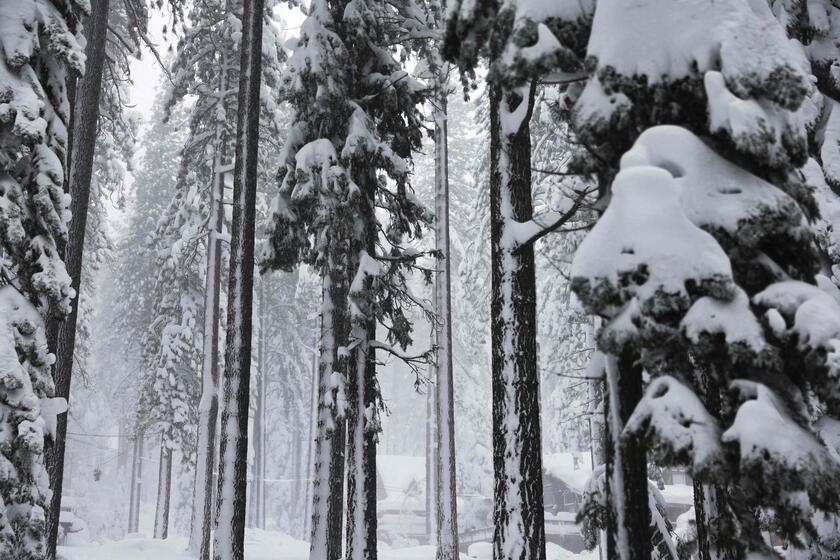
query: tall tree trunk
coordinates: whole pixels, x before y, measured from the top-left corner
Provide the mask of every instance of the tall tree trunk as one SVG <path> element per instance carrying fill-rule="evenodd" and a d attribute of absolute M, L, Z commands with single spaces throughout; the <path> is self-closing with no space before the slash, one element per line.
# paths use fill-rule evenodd
<path fill-rule="evenodd" d="M 623 560 L 649 560 L 651 553 L 650 514 L 648 492 L 646 448 L 638 441 L 621 439 L 620 434 L 642 395 L 642 368 L 628 352 L 619 357 L 607 356 L 606 365 L 609 399 L 609 430 L 611 438 L 613 467 L 610 482 L 617 529 L 616 540 L 617 553 L 615 558 Z"/>
<path fill-rule="evenodd" d="M 298 415 L 298 423 L 297 428 L 293 434 L 293 449 L 292 453 L 293 465 L 293 471 L 292 475 L 293 481 L 293 496 L 291 502 L 293 516 L 289 516 L 295 520 L 294 527 L 294 534 L 298 535 L 302 532 L 303 528 L 300 522 L 302 519 L 299 515 L 301 505 L 304 498 L 303 494 L 302 473 L 302 428 L 299 422 L 300 418 Z"/>
<path fill-rule="evenodd" d="M 139 516 L 142 486 L 142 468 L 144 440 L 144 433 L 138 432 L 134 440 L 130 501 L 129 508 L 128 533 L 137 533 L 139 530 Z"/>
<path fill-rule="evenodd" d="M 213 181 L 208 229 L 204 308 L 202 367 L 202 391 L 199 407 L 199 421 L 197 439 L 197 458 L 189 546 L 189 551 L 203 560 L 210 559 L 210 537 L 212 525 L 212 511 L 214 487 L 213 481 L 216 456 L 216 427 L 218 412 L 219 356 L 219 332 L 222 250 L 220 238 L 224 219 L 224 170 L 227 140 L 224 121 L 217 120 L 214 135 Z M 223 103 L 224 94 L 228 86 L 227 72 L 223 69 L 227 63 L 223 54 L 222 67 L 218 89 L 219 103 Z"/>
<path fill-rule="evenodd" d="M 323 296 L 321 338 L 321 356 L 319 365 L 317 414 L 313 476 L 310 560 L 339 560 L 342 556 L 342 525 L 344 509 L 345 422 L 343 414 L 339 414 L 338 405 L 344 407 L 347 403 L 338 403 L 333 388 L 333 371 L 343 375 L 347 372 L 346 356 L 338 350 L 347 343 L 349 330 L 348 305 L 348 285 L 344 266 L 330 258 L 330 269 L 323 279 Z"/>
<path fill-rule="evenodd" d="M 166 539 L 168 536 L 168 531 L 170 507 L 171 484 L 172 470 L 172 451 L 162 440 L 161 442 L 158 483 L 158 488 L 154 532 L 154 538 L 161 539 Z"/>
<path fill-rule="evenodd" d="M 258 318 L 257 353 L 257 372 L 255 403 L 253 426 L 253 444 L 254 454 L 253 473 L 250 496 L 249 509 L 249 526 L 264 529 L 264 525 L 261 514 L 263 509 L 265 465 L 264 452 L 264 430 L 266 373 L 267 367 L 265 360 L 265 331 L 267 320 L 265 313 L 265 290 L 264 281 L 260 280 L 258 291 Z"/>
<path fill-rule="evenodd" d="M 250 401 L 250 373 L 251 363 L 255 226 L 260 103 L 261 65 L 264 0 L 244 0 L 242 23 L 243 29 L 240 71 L 232 221 L 225 366 L 220 448 L 218 509 L 213 552 L 215 560 L 244 560 L 244 545 L 248 464 L 248 425 Z"/>
<path fill-rule="evenodd" d="M 268 364 L 266 360 L 268 319 L 265 285 L 261 281 L 260 286 L 260 336 L 259 341 L 260 347 L 258 353 L 260 361 L 260 382 L 259 386 L 260 410 L 259 416 L 260 420 L 259 443 L 260 448 L 259 473 L 258 501 L 256 509 L 257 513 L 257 521 L 256 526 L 261 529 L 266 529 L 266 489 L 265 485 L 266 471 L 266 411 L 268 380 Z"/>
<path fill-rule="evenodd" d="M 371 332 L 376 323 L 365 317 L 364 324 L 353 327 L 358 337 L 354 342 L 358 342 L 351 355 L 351 363 L 349 369 L 347 429 L 348 436 L 347 453 L 347 493 L 348 499 L 346 524 L 347 560 L 377 560 L 376 468 L 376 446 L 377 430 L 374 419 L 367 414 L 376 407 L 375 365 L 373 348 L 369 345 Z"/>
<path fill-rule="evenodd" d="M 129 492 L 129 507 L 126 530 L 127 533 L 131 533 L 136 531 L 136 525 L 134 519 L 134 513 L 135 509 L 134 505 L 137 498 L 137 488 L 136 484 L 138 461 L 138 438 L 136 435 L 132 440 L 132 453 L 130 477 Z"/>
<path fill-rule="evenodd" d="M 611 398 L 610 379 L 608 378 L 605 383 L 603 409 L 604 413 L 604 443 L 603 450 L 605 470 L 604 474 L 605 480 L 605 500 L 607 508 L 606 514 L 604 536 L 602 547 L 605 554 L 605 560 L 612 560 L 618 558 L 616 542 L 616 536 L 618 531 L 614 497 L 615 491 L 614 485 L 615 467 L 616 445 L 613 439 L 613 408 Z"/>
<path fill-rule="evenodd" d="M 435 418 L 436 412 L 435 399 L 436 387 L 429 386 L 426 396 L 426 435 L 425 439 L 426 455 L 425 459 L 426 485 L 426 498 L 425 502 L 426 514 L 425 519 L 427 540 L 429 545 L 436 543 L 437 532 L 436 527 L 437 522 L 436 503 L 436 481 L 437 458 L 435 428 Z M 434 379 L 434 365 L 430 363 L 430 378 Z M 432 332 L 436 336 L 436 330 Z"/>
<path fill-rule="evenodd" d="M 367 293 L 350 293 L 354 311 L 351 315 L 352 329 L 349 341 L 353 344 L 348 370 L 347 459 L 347 494 L 348 498 L 346 524 L 346 560 L 377 560 L 376 465 L 376 444 L 378 435 L 376 369 L 374 350 L 370 342 L 375 339 L 376 325 L 373 302 L 369 300 Z M 366 169 L 358 174 L 357 184 L 361 185 L 366 207 L 359 211 L 363 214 L 358 217 L 361 232 L 358 244 L 353 243 L 359 250 L 353 253 L 348 270 L 361 275 L 365 259 L 375 255 L 377 230 L 374 225 L 374 196 L 377 179 L 372 169 Z M 369 286 L 366 278 L 362 283 L 365 292 Z M 357 282 L 359 278 L 354 278 L 351 285 Z"/>
<path fill-rule="evenodd" d="M 441 269 L 436 277 L 435 293 L 437 321 L 436 326 L 437 365 L 436 370 L 436 446 L 436 462 L 437 560 L 458 560 L 458 544 L 454 415 L 454 389 L 452 356 L 451 297 L 451 260 L 449 230 L 449 204 L 447 106 L 448 83 L 439 77 L 435 105 L 435 190 L 436 212 L 435 231 L 436 247 L 442 254 Z M 442 68 L 439 73 L 445 77 L 447 69 Z"/>
<path fill-rule="evenodd" d="M 313 474 L 312 451 L 314 439 L 314 432 L 318 414 L 317 390 L 316 392 L 318 373 L 318 355 L 316 351 L 313 355 L 312 369 L 310 377 L 309 414 L 307 441 L 306 466 L 305 470 L 306 474 L 306 491 L 304 503 L 304 526 L 302 540 L 311 537 L 311 518 L 312 512 L 311 507 L 313 496 Z M 316 338 L 316 349 L 317 347 L 317 336 Z"/>
<path fill-rule="evenodd" d="M 508 92 L 495 83 L 490 83 L 491 171 L 490 175 L 492 288 L 491 315 L 492 343 L 492 409 L 495 482 L 494 487 L 494 559 L 499 560 L 545 560 L 545 549 L 539 387 L 536 348 L 536 289 L 533 244 L 517 245 L 512 242 L 514 224 L 532 219 L 530 140 L 529 123 L 534 97 L 534 84 Z"/>
<path fill-rule="evenodd" d="M 76 298 L 71 307 L 70 314 L 60 326 L 53 325 L 51 330 L 54 338 L 57 326 L 57 341 L 50 340 L 50 346 L 57 358 L 53 373 L 56 397 L 62 397 L 69 401 L 78 312 L 85 230 L 88 210 L 99 115 L 99 106 L 105 55 L 109 9 L 109 0 L 92 0 L 91 12 L 84 25 L 89 31 L 86 36 L 86 73 L 79 81 L 76 88 L 73 115 L 84 115 L 84 118 L 73 118 L 72 143 L 73 152 L 69 157 L 69 190 L 72 198 L 71 205 L 72 219 L 70 223 L 66 248 L 60 247 Z M 61 506 L 64 460 L 67 426 L 67 414 L 60 414 L 58 418 L 54 439 L 46 438 L 46 461 L 50 487 L 53 493 L 47 518 L 47 545 L 46 558 L 55 559 Z"/>

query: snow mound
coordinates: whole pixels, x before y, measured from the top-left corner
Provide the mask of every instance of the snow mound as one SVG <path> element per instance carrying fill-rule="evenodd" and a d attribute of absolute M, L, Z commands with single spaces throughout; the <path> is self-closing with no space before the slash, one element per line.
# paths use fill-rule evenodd
<path fill-rule="evenodd" d="M 739 392 L 742 403 L 739 407 L 731 427 L 722 434 L 722 442 L 738 445 L 742 471 L 744 480 L 760 481 L 762 487 L 761 494 L 768 499 L 778 499 L 781 506 L 790 506 L 789 501 L 793 493 L 805 492 L 802 497 L 818 506 L 828 500 L 836 499 L 836 480 L 840 479 L 840 465 L 821 442 L 808 430 L 799 425 L 791 416 L 787 408 L 769 387 L 763 384 L 741 379 L 733 382 L 732 388 Z M 793 505 L 803 513 L 806 520 L 810 505 L 800 503 Z"/>
<path fill-rule="evenodd" d="M 666 375 L 653 380 L 624 427 L 623 437 L 645 438 L 652 441 L 654 452 L 659 459 L 668 464 L 688 464 L 693 474 L 706 475 L 715 471 L 724 463 L 723 452 L 720 443 L 720 432 L 715 418 L 710 415 L 694 392 L 688 387 L 673 377 Z"/>
<path fill-rule="evenodd" d="M 572 287 L 589 312 L 610 316 L 633 297 L 638 299 L 642 313 L 655 315 L 662 312 L 685 311 L 690 305 L 689 284 L 693 294 L 715 296 L 727 300 L 735 295 L 731 265 L 725 253 L 712 236 L 695 225 L 684 212 L 680 197 L 681 190 L 675 178 L 676 172 L 664 166 L 644 165 L 642 160 L 655 161 L 643 139 L 629 154 L 613 183 L 611 204 L 581 245 L 572 264 Z M 662 134 L 680 136 L 683 130 L 676 127 L 659 127 Z"/>
<path fill-rule="evenodd" d="M 740 244 L 755 246 L 765 239 L 767 235 L 778 231 L 778 223 L 786 224 L 796 241 L 806 236 L 808 226 L 796 202 L 780 189 L 718 155 L 695 135 L 684 128 L 666 125 L 650 128 L 641 134 L 632 148 L 621 159 L 621 170 L 642 166 L 656 166 L 670 171 L 679 192 L 681 206 L 686 216 L 697 226 L 714 232 L 721 231 L 738 240 Z M 773 224 L 773 230 L 769 232 L 763 224 Z"/>
<path fill-rule="evenodd" d="M 725 302 L 709 297 L 700 298 L 691 307 L 682 320 L 681 325 L 688 339 L 694 343 L 698 343 L 703 335 L 723 334 L 728 345 L 739 343 L 745 344 L 756 352 L 761 351 L 766 345 L 760 325 L 749 307 L 749 299 L 744 291 L 739 289 L 733 301 Z"/>
<path fill-rule="evenodd" d="M 587 53 L 598 58 L 600 67 L 610 66 L 624 76 L 644 76 L 650 84 L 663 79 L 676 79 L 698 72 L 702 74 L 709 70 L 720 70 L 739 96 L 750 97 L 764 90 L 764 84 L 781 80 L 788 81 L 790 99 L 778 98 L 774 100 L 788 106 L 799 106 L 805 95 L 807 62 L 801 50 L 793 46 L 765 3 L 738 0 L 654 0 L 643 2 L 629 2 L 625 0 L 600 0 L 597 4 Z"/>

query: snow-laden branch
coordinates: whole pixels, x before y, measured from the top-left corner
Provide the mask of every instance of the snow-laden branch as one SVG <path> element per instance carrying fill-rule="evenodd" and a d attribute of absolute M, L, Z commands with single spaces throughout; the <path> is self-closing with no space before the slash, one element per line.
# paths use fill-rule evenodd
<path fill-rule="evenodd" d="M 409 364 L 425 364 L 429 362 L 429 356 L 433 353 L 433 349 L 430 349 L 418 354 L 413 355 L 407 354 L 392 346 L 384 342 L 375 340 L 371 340 L 369 343 L 369 348 L 382 350 Z"/>
<path fill-rule="evenodd" d="M 594 191 L 590 189 L 579 190 L 570 207 L 564 211 L 557 211 L 553 210 L 539 215 L 526 222 L 509 222 L 506 227 L 506 234 L 508 244 L 515 251 L 532 244 L 549 233 L 557 230 L 573 218 L 582 205 L 587 195 Z"/>

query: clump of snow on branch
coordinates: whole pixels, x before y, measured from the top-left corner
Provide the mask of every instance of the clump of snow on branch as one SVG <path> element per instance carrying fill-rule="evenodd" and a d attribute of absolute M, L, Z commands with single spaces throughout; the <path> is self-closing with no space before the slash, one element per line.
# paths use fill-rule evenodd
<path fill-rule="evenodd" d="M 694 475 L 708 477 L 720 469 L 724 460 L 717 420 L 711 416 L 693 390 L 672 376 L 662 375 L 650 384 L 625 426 L 623 436 L 647 439 L 653 444 L 652 449 L 657 458 L 667 464 L 688 464 Z"/>
<path fill-rule="evenodd" d="M 714 238 L 691 222 L 682 208 L 679 185 L 668 168 L 634 164 L 641 159 L 638 153 L 631 152 L 622 171 L 614 178 L 612 199 L 605 213 L 582 243 L 572 264 L 572 285 L 584 306 L 592 312 L 611 316 L 621 306 L 634 297 L 638 299 L 642 313 L 656 315 L 678 310 L 683 312 L 688 309 L 692 295 L 711 295 L 727 300 L 735 295 L 730 262 Z"/>
<path fill-rule="evenodd" d="M 722 442 L 736 445 L 739 452 L 742 480 L 749 480 L 762 485 L 761 495 L 771 501 L 777 499 L 782 503 L 776 505 L 798 508 L 804 505 L 802 516 L 807 520 L 811 514 L 811 506 L 829 511 L 838 503 L 836 481 L 840 475 L 840 463 L 816 437 L 811 431 L 801 426 L 795 421 L 787 407 L 770 388 L 763 384 L 746 380 L 735 380 L 732 385 L 742 402 L 738 408 L 732 425 L 722 434 Z M 790 504 L 787 499 L 793 493 L 802 493 L 803 502 Z"/>
<path fill-rule="evenodd" d="M 65 172 L 63 163 L 68 149 L 67 128 L 69 121 L 69 105 L 66 94 L 67 71 L 84 72 L 85 58 L 82 51 L 80 30 L 69 27 L 64 17 L 67 11 L 76 9 L 85 14 L 89 8 L 86 2 L 57 3 L 46 0 L 18 0 L 0 3 L 0 135 L 4 139 L 0 148 L 0 246 L 4 252 L 3 273 L 6 278 L 15 277 L 20 288 L 44 313 L 48 310 L 59 317 L 68 312 L 70 300 L 74 295 L 65 267 L 58 254 L 57 243 L 66 240 L 70 198 L 63 190 Z"/>
<path fill-rule="evenodd" d="M 66 403 L 61 399 L 51 399 L 54 389 L 50 368 L 55 359 L 48 351 L 41 315 L 13 285 L 0 286 L 0 558 L 39 558 L 45 549 L 45 512 L 51 497 L 43 456 L 45 435 L 54 429 L 57 414 L 66 410 Z"/>

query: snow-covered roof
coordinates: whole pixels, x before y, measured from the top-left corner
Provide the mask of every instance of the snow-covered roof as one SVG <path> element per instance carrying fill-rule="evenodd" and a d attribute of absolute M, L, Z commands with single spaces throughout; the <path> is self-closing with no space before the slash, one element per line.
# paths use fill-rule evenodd
<path fill-rule="evenodd" d="M 591 462 L 588 454 L 577 454 L 566 452 L 559 453 L 547 454 L 543 456 L 543 469 L 546 474 L 560 480 L 572 489 L 577 491 L 582 492 L 592 473 Z M 579 461 L 577 470 L 575 467 L 575 456 Z"/>
<path fill-rule="evenodd" d="M 693 505 L 693 485 L 674 484 L 676 485 L 665 485 L 664 489 L 661 492 L 667 504 Z"/>

